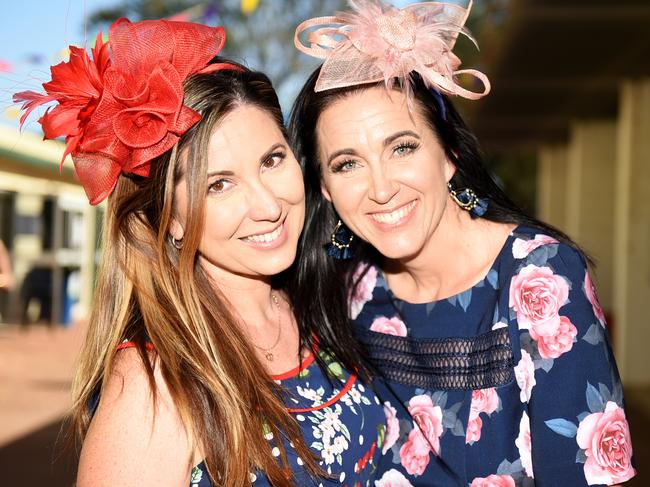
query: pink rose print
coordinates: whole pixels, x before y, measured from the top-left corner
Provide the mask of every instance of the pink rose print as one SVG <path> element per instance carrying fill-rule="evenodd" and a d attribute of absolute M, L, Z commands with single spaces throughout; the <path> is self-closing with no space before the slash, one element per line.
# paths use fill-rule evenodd
<path fill-rule="evenodd" d="M 585 450 L 586 458 L 584 469 L 586 479 L 589 484 L 604 484 L 609 485 L 626 481 L 636 474 L 631 464 L 632 448 L 629 429 L 624 410 L 614 402 L 610 401 L 606 404 L 604 412 L 590 414 L 581 421 L 578 427 L 576 439 L 579 447 Z"/>
<path fill-rule="evenodd" d="M 472 482 L 470 487 L 515 487 L 515 483 L 513 478 L 509 475 L 490 475 L 486 478 L 475 478 Z"/>
<path fill-rule="evenodd" d="M 350 319 L 356 319 L 361 311 L 365 303 L 371 299 L 373 290 L 376 285 L 377 276 L 377 272 L 374 267 L 370 267 L 356 287 L 355 292 L 350 294 L 348 298 L 350 310 Z M 362 264 L 358 266 L 353 275 L 353 283 L 357 280 L 361 274 L 365 270 L 366 264 Z"/>
<path fill-rule="evenodd" d="M 541 246 L 549 244 L 558 243 L 557 240 L 549 236 L 541 234 L 536 234 L 533 240 L 528 240 L 517 238 L 513 243 L 512 249 L 513 257 L 517 259 L 522 259 L 528 256 L 532 251 Z"/>
<path fill-rule="evenodd" d="M 591 279 L 588 270 L 585 274 L 584 291 L 588 300 L 592 306 L 595 315 L 603 327 L 605 326 L 605 316 L 602 308 L 599 302 L 597 295 L 596 289 Z"/>
<path fill-rule="evenodd" d="M 439 455 L 440 449 L 439 439 L 443 431 L 442 417 L 443 417 L 442 409 L 438 405 L 434 406 L 430 396 L 425 394 L 412 397 L 409 402 L 408 410 L 417 426 L 422 433 L 424 437 L 428 442 L 434 454 Z"/>
<path fill-rule="evenodd" d="M 370 330 L 375 332 L 404 337 L 407 336 L 407 329 L 405 323 L 400 318 L 396 316 L 390 319 L 383 316 L 381 316 L 376 318 L 370 326 Z"/>
<path fill-rule="evenodd" d="M 391 469 L 383 474 L 381 478 L 374 483 L 375 487 L 413 487 L 409 480 L 405 478 L 403 474 L 395 469 Z"/>
<path fill-rule="evenodd" d="M 482 426 L 482 421 L 478 413 L 473 411 L 470 411 L 466 434 L 466 444 L 472 444 L 480 439 Z"/>
<path fill-rule="evenodd" d="M 475 411 L 478 413 L 483 412 L 489 415 L 496 411 L 499 405 L 499 398 L 495 388 L 485 388 L 487 389 L 474 390 L 472 393 L 472 397 L 470 409 Z"/>
<path fill-rule="evenodd" d="M 515 442 L 515 444 L 519 450 L 522 466 L 525 472 L 529 477 L 533 478 L 532 453 L 531 455 L 532 447 L 530 429 L 530 422 L 527 414 L 524 410 L 520 424 L 519 434 Z"/>
<path fill-rule="evenodd" d="M 538 336 L 545 336 L 552 335 L 560 324 L 559 309 L 568 301 L 569 287 L 567 283 L 561 276 L 557 275 L 548 267 L 540 267 L 530 264 L 522 269 L 517 275 L 512 278 L 510 289 L 510 305 L 516 313 L 520 329 L 533 329 Z"/>
<path fill-rule="evenodd" d="M 397 440 L 399 436 L 399 422 L 396 415 L 396 409 L 391 406 L 390 402 L 386 401 L 384 404 L 384 410 L 386 418 L 387 430 L 386 428 L 385 439 L 384 444 L 382 448 L 382 454 L 386 454 L 387 451 L 394 445 Z"/>
<path fill-rule="evenodd" d="M 559 326 L 554 334 L 546 336 L 538 336 L 532 328 L 530 331 L 531 337 L 538 341 L 538 349 L 541 357 L 554 359 L 571 350 L 573 345 L 574 339 L 577 335 L 577 329 L 569 319 L 568 317 L 560 316 L 560 322 Z"/>
<path fill-rule="evenodd" d="M 534 364 L 529 353 L 521 349 L 522 357 L 514 370 L 517 383 L 521 389 L 520 396 L 521 402 L 528 402 L 531 396 L 532 390 L 536 382 L 534 371 Z"/>
<path fill-rule="evenodd" d="M 401 463 L 409 475 L 422 475 L 428 465 L 430 448 L 429 444 L 417 427 L 410 432 L 407 442 L 402 445 L 400 452 L 400 459 Z"/>

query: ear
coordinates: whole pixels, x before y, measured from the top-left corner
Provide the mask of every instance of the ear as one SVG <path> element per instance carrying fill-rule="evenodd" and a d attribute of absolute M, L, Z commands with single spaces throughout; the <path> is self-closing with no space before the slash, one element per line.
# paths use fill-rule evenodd
<path fill-rule="evenodd" d="M 330 202 L 332 202 L 331 194 L 321 180 L 321 186 L 320 184 L 322 196 L 326 197 L 324 198 Z"/>
<path fill-rule="evenodd" d="M 176 218 L 174 216 L 171 223 L 169 232 L 175 240 L 180 241 L 184 236 L 184 230 L 183 228 Z"/>
<path fill-rule="evenodd" d="M 444 166 L 443 168 L 445 176 L 445 180 L 448 182 L 451 180 L 454 175 L 456 171 L 456 166 L 446 157 L 445 156 L 444 162 Z"/>

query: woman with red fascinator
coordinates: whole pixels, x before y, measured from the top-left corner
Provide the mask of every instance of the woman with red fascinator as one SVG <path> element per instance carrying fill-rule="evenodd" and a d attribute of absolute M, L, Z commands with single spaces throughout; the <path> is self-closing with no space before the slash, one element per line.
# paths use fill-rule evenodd
<path fill-rule="evenodd" d="M 329 319 L 326 311 L 293 299 L 296 285 L 290 271 L 304 219 L 304 194 L 301 170 L 286 140 L 281 109 L 268 77 L 216 56 L 226 39 L 223 29 L 182 22 L 148 21 L 133 23 L 121 18 L 111 26 L 107 44 L 98 37 L 90 58 L 84 50 L 72 47 L 70 61 L 52 67 L 52 80 L 43 85 L 46 93 L 22 92 L 14 97 L 26 109 L 22 122 L 39 104 L 56 103 L 40 119 L 46 138 L 64 137 L 78 177 L 92 205 L 107 200 L 102 256 L 90 322 L 74 387 L 73 421 L 82 444 L 77 486 L 214 486 L 372 485 L 386 427 L 382 405 L 362 380 L 368 378 L 351 331 Z"/>

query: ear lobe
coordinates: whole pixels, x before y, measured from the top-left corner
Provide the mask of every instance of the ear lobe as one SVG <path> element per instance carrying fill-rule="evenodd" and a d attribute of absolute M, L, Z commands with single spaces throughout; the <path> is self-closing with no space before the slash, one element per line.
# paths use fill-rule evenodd
<path fill-rule="evenodd" d="M 184 230 L 176 218 L 173 218 L 171 223 L 169 232 L 174 239 L 178 241 L 182 240 L 184 236 Z"/>

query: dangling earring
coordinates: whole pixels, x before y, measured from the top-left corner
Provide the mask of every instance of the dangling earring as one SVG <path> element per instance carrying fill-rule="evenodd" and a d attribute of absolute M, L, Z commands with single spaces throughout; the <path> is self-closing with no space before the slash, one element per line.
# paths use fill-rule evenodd
<path fill-rule="evenodd" d="M 343 222 L 339 219 L 337 224 L 331 236 L 331 241 L 324 245 L 328 255 L 336 259 L 345 260 L 350 259 L 354 254 L 353 250 L 350 247 L 354 237 L 351 231 L 347 228 Z"/>
<path fill-rule="evenodd" d="M 183 243 L 182 241 L 183 239 L 182 238 L 178 240 L 176 240 L 170 233 L 169 238 L 169 239 L 171 243 L 176 249 L 180 251 L 182 248 Z"/>
<path fill-rule="evenodd" d="M 450 181 L 447 185 L 451 198 L 463 209 L 469 212 L 473 219 L 484 215 L 488 207 L 488 200 L 485 198 L 479 198 L 473 190 L 469 188 L 465 188 L 456 192 Z"/>

